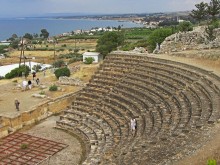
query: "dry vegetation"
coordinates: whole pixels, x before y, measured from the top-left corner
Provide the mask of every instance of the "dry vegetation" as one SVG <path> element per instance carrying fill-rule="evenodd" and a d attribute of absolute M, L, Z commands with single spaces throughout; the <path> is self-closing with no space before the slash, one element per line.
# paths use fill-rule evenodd
<path fill-rule="evenodd" d="M 81 80 L 85 83 L 86 83 L 90 80 L 92 75 L 94 75 L 94 73 L 95 73 L 97 69 L 99 64 L 94 64 L 90 65 L 82 64 L 79 72 L 77 72 L 71 76 L 81 79 L 79 80 Z"/>
<path fill-rule="evenodd" d="M 46 50 L 30 50 L 32 51 L 25 50 L 24 55 L 29 58 L 34 58 L 36 59 L 31 61 L 33 61 L 41 63 L 49 63 L 49 64 L 53 63 L 53 61 L 57 59 L 60 55 L 72 53 L 74 52 L 74 49 L 78 49 L 80 51 L 77 53 L 82 53 L 89 50 L 90 51 L 94 51 L 96 46 L 96 41 L 98 40 L 92 39 L 86 39 L 88 40 L 82 39 L 77 39 L 76 41 L 72 39 L 68 40 L 59 41 L 58 44 L 55 44 L 55 48 L 53 43 L 40 44 L 32 45 L 33 46 L 37 49 L 37 48 L 48 49 Z M 3 59 L 1 59 L 0 64 L 1 65 L 5 65 L 9 64 L 18 63 L 21 52 L 20 50 L 13 50 L 8 53 L 9 58 Z"/>

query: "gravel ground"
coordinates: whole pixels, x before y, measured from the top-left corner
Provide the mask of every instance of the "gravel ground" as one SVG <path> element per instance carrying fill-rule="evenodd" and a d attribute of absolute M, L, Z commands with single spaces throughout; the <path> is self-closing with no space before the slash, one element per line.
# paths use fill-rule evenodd
<path fill-rule="evenodd" d="M 56 121 L 60 119 L 59 118 L 58 116 L 52 116 L 43 121 L 39 124 L 32 127 L 31 129 L 23 131 L 22 132 L 35 136 L 39 137 L 44 138 L 58 142 L 63 143 L 68 145 L 68 147 L 62 150 L 54 155 L 48 160 L 47 160 L 40 165 L 78 165 L 81 159 L 82 152 L 82 148 L 80 142 L 73 136 L 61 130 L 53 128 L 56 126 Z"/>

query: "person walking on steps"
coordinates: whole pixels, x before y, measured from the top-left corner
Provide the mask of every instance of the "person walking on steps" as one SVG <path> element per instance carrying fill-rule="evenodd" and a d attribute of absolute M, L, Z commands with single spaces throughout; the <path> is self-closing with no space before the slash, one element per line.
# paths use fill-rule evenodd
<path fill-rule="evenodd" d="M 131 130 L 131 131 L 134 136 L 136 129 L 136 119 L 134 117 L 133 120 L 132 118 L 130 122 Z"/>

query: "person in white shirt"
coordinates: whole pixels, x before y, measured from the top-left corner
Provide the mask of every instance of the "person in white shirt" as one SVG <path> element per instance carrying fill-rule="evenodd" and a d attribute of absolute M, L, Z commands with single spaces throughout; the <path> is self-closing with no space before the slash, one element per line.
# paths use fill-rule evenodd
<path fill-rule="evenodd" d="M 132 134 L 135 133 L 136 129 L 136 119 L 134 118 L 133 120 L 132 118 L 130 122 L 131 126 L 131 130 Z"/>
<path fill-rule="evenodd" d="M 22 87 L 24 91 L 27 89 L 28 82 L 25 80 L 22 82 Z"/>

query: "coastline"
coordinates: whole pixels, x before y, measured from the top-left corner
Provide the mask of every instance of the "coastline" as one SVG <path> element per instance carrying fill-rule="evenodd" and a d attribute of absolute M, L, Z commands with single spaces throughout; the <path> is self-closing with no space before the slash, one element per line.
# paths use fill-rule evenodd
<path fill-rule="evenodd" d="M 59 18 L 46 17 L 36 18 L 38 17 L 32 18 L 16 18 L 0 19 L 0 41 L 4 41 L 12 36 L 12 34 L 17 34 L 18 36 L 22 36 L 26 33 L 35 34 L 33 33 L 39 34 L 42 28 L 43 29 L 47 29 L 50 34 L 50 36 L 55 36 L 63 33 L 81 29 L 82 30 L 89 30 L 95 27 L 97 27 L 104 28 L 109 26 L 112 27 L 117 27 L 123 23 L 123 28 L 143 27 L 142 26 L 144 25 L 138 24 L 137 24 L 131 21 L 119 22 L 121 20 L 110 19 L 88 18 L 82 17 L 84 18 L 64 18 L 59 17 Z M 58 22 L 61 21 L 63 22 Z"/>

